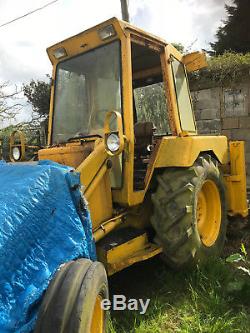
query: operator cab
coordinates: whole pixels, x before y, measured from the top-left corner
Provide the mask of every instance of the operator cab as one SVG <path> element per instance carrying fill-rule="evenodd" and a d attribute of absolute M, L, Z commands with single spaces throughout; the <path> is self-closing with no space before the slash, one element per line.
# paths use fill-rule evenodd
<path fill-rule="evenodd" d="M 150 180 L 152 168 L 159 144 L 163 138 L 170 135 L 175 136 L 196 135 L 196 130 L 191 100 L 188 85 L 186 69 L 194 70 L 202 67 L 201 54 L 192 55 L 187 58 L 183 56 L 172 46 L 161 39 L 134 27 L 127 23 L 114 18 L 97 26 L 48 48 L 48 54 L 53 66 L 53 73 L 48 141 L 50 149 L 40 150 L 39 159 L 51 159 L 57 162 L 71 166 L 77 169 L 94 150 L 99 140 L 105 140 L 110 136 L 104 133 L 105 119 L 109 113 L 115 111 L 116 115 L 120 117 L 122 136 L 118 137 L 112 136 L 118 146 L 118 153 L 109 152 L 112 163 L 110 174 L 112 200 L 120 204 L 142 202 Z M 119 150 L 119 144 L 124 141 L 124 148 Z"/>

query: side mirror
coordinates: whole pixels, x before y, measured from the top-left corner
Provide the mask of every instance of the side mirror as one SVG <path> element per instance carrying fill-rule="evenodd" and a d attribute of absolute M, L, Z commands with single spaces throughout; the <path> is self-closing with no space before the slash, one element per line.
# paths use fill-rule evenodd
<path fill-rule="evenodd" d="M 120 113 L 116 111 L 111 111 L 106 114 L 104 124 L 104 133 L 105 145 L 107 152 L 110 156 L 113 156 L 118 155 L 123 151 L 125 142 L 123 132 L 123 127 L 122 118 Z"/>
<path fill-rule="evenodd" d="M 199 70 L 208 66 L 208 65 L 205 52 L 194 52 L 183 56 L 182 61 L 185 64 L 187 72 L 193 72 Z"/>
<path fill-rule="evenodd" d="M 25 159 L 25 136 L 23 132 L 18 130 L 13 132 L 12 132 L 10 136 L 10 160 L 13 162 L 17 162 L 24 161 Z"/>

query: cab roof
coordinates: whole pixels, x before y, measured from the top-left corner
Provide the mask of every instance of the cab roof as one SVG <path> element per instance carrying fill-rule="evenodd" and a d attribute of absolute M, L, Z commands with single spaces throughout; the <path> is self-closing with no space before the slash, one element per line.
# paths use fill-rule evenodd
<path fill-rule="evenodd" d="M 107 43 L 114 39 L 125 37 L 130 33 L 130 34 L 143 37 L 151 41 L 164 46 L 169 44 L 163 39 L 145 31 L 132 25 L 125 21 L 119 20 L 115 17 L 103 22 L 80 33 L 70 37 L 47 48 L 47 53 L 53 65 L 61 60 L 64 60 L 77 54 L 85 52 L 89 49 L 92 49 Z M 98 34 L 99 31 L 111 25 L 114 27 L 116 34 L 113 38 L 106 41 L 101 40 Z M 59 60 L 55 58 L 54 53 L 58 48 L 64 48 L 67 54 L 64 58 Z"/>

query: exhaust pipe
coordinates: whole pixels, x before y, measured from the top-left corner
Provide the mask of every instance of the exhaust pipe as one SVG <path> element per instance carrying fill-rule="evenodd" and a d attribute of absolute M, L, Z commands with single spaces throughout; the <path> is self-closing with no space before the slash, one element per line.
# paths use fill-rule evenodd
<path fill-rule="evenodd" d="M 121 0 L 121 4 L 122 16 L 122 20 L 127 21 L 128 23 L 130 22 L 129 15 L 128 4 L 128 0 Z"/>

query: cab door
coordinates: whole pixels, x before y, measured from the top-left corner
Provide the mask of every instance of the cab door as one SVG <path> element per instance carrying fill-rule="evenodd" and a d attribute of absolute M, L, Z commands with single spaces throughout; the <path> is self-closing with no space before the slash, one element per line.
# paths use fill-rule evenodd
<path fill-rule="evenodd" d="M 138 40 L 131 40 L 132 81 L 133 97 L 133 107 L 134 145 L 134 154 L 133 158 L 134 162 L 133 173 L 133 192 L 143 191 L 146 187 L 146 177 L 150 160 L 151 160 L 156 145 L 160 138 L 167 135 L 171 135 L 171 132 L 168 119 L 167 102 L 165 91 L 161 61 L 161 54 L 165 49 L 154 45 L 151 46 Z"/>

